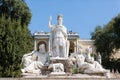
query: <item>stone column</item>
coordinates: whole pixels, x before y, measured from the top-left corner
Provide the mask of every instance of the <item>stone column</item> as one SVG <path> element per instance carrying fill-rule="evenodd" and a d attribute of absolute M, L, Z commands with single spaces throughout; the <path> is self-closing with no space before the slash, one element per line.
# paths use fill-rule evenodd
<path fill-rule="evenodd" d="M 78 52 L 78 41 L 76 39 L 76 52 Z"/>
<path fill-rule="evenodd" d="M 48 52 L 50 52 L 50 38 L 48 41 Z"/>
<path fill-rule="evenodd" d="M 74 42 L 74 46 L 75 44 L 74 49 L 75 54 L 77 51 L 77 45 L 75 40 Z"/>
<path fill-rule="evenodd" d="M 36 52 L 37 48 L 37 42 L 38 41 L 34 40 L 34 49 Z"/>

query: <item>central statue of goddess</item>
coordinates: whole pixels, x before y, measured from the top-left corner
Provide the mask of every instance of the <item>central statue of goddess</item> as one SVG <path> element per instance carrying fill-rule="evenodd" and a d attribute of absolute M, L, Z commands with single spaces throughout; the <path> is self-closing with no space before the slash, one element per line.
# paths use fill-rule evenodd
<path fill-rule="evenodd" d="M 52 57 L 69 58 L 68 57 L 69 45 L 69 41 L 67 39 L 67 31 L 66 27 L 65 27 L 62 25 L 63 19 L 62 15 L 58 15 L 57 19 L 58 23 L 57 25 L 51 25 L 51 22 L 52 18 L 50 15 L 49 24 L 48 22 L 48 27 L 51 28 L 50 43 L 51 47 L 50 45 Z"/>

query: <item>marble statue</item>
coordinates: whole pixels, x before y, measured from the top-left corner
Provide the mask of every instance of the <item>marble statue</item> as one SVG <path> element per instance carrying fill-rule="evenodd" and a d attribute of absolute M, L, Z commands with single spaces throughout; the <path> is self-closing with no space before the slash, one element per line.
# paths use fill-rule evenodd
<path fill-rule="evenodd" d="M 39 47 L 39 51 L 37 51 L 33 53 L 32 52 L 31 60 L 28 66 L 28 63 L 26 66 L 25 65 L 23 69 L 21 69 L 22 73 L 39 73 L 40 75 L 41 71 L 41 70 L 44 66 L 45 65 L 49 65 L 49 57 L 48 53 L 46 53 L 45 49 L 45 45 L 43 44 L 42 43 Z M 27 58 L 27 57 L 26 56 L 26 58 Z M 24 60 L 24 59 L 23 58 L 23 60 Z M 29 62 L 29 59 L 28 60 Z"/>
<path fill-rule="evenodd" d="M 22 60 L 23 67 L 26 67 L 31 64 L 32 60 L 32 55 L 36 52 L 34 51 L 30 52 L 32 53 L 25 54 L 23 55 Z"/>
<path fill-rule="evenodd" d="M 110 71 L 105 70 L 102 66 L 101 64 L 100 64 L 96 61 L 91 60 L 90 55 L 86 57 L 82 55 L 84 54 L 80 53 L 83 52 L 81 50 L 81 46 L 78 46 L 78 52 L 77 53 L 73 53 L 70 57 L 70 58 L 74 58 L 74 62 L 76 59 L 76 63 L 78 66 L 78 68 L 81 73 L 90 74 L 105 74 L 105 75 Z M 86 59 L 89 61 L 85 61 L 85 58 L 89 58 L 90 59 Z M 89 51 L 92 51 L 89 49 L 89 50 L 88 52 L 91 53 Z M 80 47 L 80 48 L 79 49 L 79 47 Z"/>
<path fill-rule="evenodd" d="M 64 70 L 64 65 L 61 63 L 53 63 L 55 64 L 50 64 L 48 68 L 48 69 L 53 68 L 53 72 L 50 73 L 52 74 L 56 74 L 65 73 Z"/>
<path fill-rule="evenodd" d="M 83 47 L 79 46 L 77 52 L 78 53 L 72 53 L 69 58 L 69 60 L 73 61 L 75 67 L 75 69 L 77 64 L 78 67 L 82 66 L 83 62 L 84 63 L 85 58 L 82 54 L 82 48 Z M 83 72 L 83 71 L 82 70 L 82 72 Z"/>
<path fill-rule="evenodd" d="M 98 52 L 96 58 L 96 62 L 97 60 L 100 65 L 101 63 L 101 57 L 100 52 Z"/>
<path fill-rule="evenodd" d="M 73 69 L 75 69 L 79 70 L 80 73 L 89 74 L 103 74 L 107 76 L 109 76 L 109 71 L 103 68 L 101 64 L 101 55 L 98 53 L 97 61 L 94 60 L 94 57 L 91 56 L 92 51 L 92 47 L 90 46 L 88 46 L 86 50 L 87 52 L 85 56 L 85 54 L 81 54 L 83 53 L 82 51 L 83 49 L 78 40 L 79 39 L 74 39 L 77 41 L 72 41 L 74 45 L 71 46 L 72 49 L 75 48 L 74 51 L 75 51 L 74 53 L 70 53 L 70 55 L 68 58 L 70 44 L 68 40 L 68 36 L 66 27 L 61 23 L 63 23 L 63 19 L 62 15 L 58 15 L 57 20 L 58 24 L 56 25 L 51 25 L 51 23 L 52 17 L 50 17 L 48 24 L 48 26 L 51 30 L 49 39 L 48 37 L 46 38 L 50 40 L 48 44 L 46 40 L 45 43 L 50 46 L 48 46 L 48 47 L 44 45 L 46 44 L 41 44 L 39 45 L 39 49 L 40 50 L 36 51 L 37 44 L 39 44 L 37 40 L 35 40 L 35 50 L 30 53 L 23 55 L 22 60 L 23 68 L 21 70 L 23 76 L 31 76 L 31 74 L 36 76 L 36 73 L 38 76 L 42 74 L 44 75 L 48 74 L 61 75 L 69 75 L 65 73 L 73 73 Z M 50 52 L 46 52 L 45 46 L 48 48 Z M 46 35 L 49 36 L 49 34 Z M 37 35 L 39 35 L 38 33 Z M 35 39 L 37 39 L 36 37 Z"/>
<path fill-rule="evenodd" d="M 86 50 L 87 54 L 86 52 L 86 61 L 89 62 L 93 62 L 94 61 L 94 57 L 91 56 L 92 51 L 92 47 L 90 46 L 88 46 Z"/>
<path fill-rule="evenodd" d="M 50 17 L 49 24 L 48 23 L 49 28 L 51 28 L 50 42 L 51 46 L 51 51 L 52 57 L 59 57 L 68 58 L 68 55 L 69 51 L 68 53 L 69 49 L 69 41 L 67 39 L 67 31 L 66 27 L 65 27 L 62 25 L 63 19 L 62 15 L 58 15 L 57 20 L 58 20 L 58 24 L 56 25 L 51 25 L 50 21 L 52 20 L 52 17 Z"/>

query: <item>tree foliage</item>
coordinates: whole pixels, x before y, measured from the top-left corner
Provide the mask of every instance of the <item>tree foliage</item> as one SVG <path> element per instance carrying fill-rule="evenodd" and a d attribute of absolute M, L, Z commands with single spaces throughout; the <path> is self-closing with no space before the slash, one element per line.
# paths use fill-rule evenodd
<path fill-rule="evenodd" d="M 31 18 L 31 14 L 28 7 L 27 7 L 26 3 L 22 0 L 0 0 L 0 60 L 0 77 L 19 77 L 21 73 L 20 68 L 21 70 L 21 61 L 23 54 L 27 53 L 32 49 L 33 45 L 33 41 L 32 36 L 27 26 L 28 26 L 29 23 Z"/>
<path fill-rule="evenodd" d="M 22 0 L 0 0 L 0 16 L 2 16 L 2 14 L 5 14 L 5 17 L 8 18 L 10 17 L 12 20 L 16 20 L 20 19 L 21 20 L 21 24 L 23 27 L 24 24 L 28 26 L 29 22 L 30 22 L 31 16 L 29 9 L 25 2 Z"/>
<path fill-rule="evenodd" d="M 92 39 L 96 40 L 95 41 L 94 44 L 96 47 L 96 51 L 101 53 L 102 54 L 102 58 L 104 59 L 108 59 L 109 61 L 110 56 L 115 53 L 116 50 L 120 48 L 120 15 L 117 16 L 111 20 L 108 24 L 102 27 L 101 26 L 97 26 L 94 32 L 91 33 L 92 37 Z"/>
<path fill-rule="evenodd" d="M 114 18 L 114 22 L 113 26 L 115 26 L 113 28 L 115 36 L 115 42 L 114 40 L 115 44 L 115 46 L 118 50 L 120 47 L 120 13 L 118 16 Z"/>

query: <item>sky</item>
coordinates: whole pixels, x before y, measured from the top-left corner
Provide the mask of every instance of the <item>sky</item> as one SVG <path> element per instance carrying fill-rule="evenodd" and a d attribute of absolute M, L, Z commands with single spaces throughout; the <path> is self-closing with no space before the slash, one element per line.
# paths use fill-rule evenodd
<path fill-rule="evenodd" d="M 77 32 L 78 33 L 80 38 L 83 39 L 90 39 L 91 37 L 90 33 L 94 31 L 95 27 L 99 25 L 102 26 L 106 25 L 111 19 L 117 16 L 120 12 L 120 0 L 25 0 L 28 6 L 29 7 L 32 14 L 31 23 L 30 21 L 29 28 L 32 34 L 35 32 L 45 31 L 46 32 L 50 32 L 50 28 L 48 28 L 48 21 L 50 16 L 52 16 L 52 21 L 50 22 L 54 25 L 58 24 L 57 23 L 57 18 L 58 14 L 62 14 L 63 18 L 63 24 L 67 29 L 67 31 Z"/>

